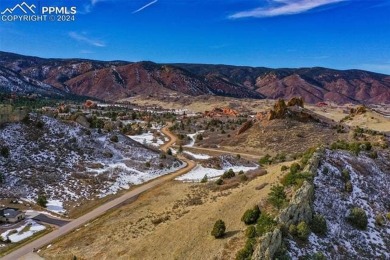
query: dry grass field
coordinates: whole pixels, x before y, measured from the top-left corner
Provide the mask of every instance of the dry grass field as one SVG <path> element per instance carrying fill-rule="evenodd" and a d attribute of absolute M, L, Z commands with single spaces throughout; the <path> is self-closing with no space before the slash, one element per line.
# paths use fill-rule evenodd
<path fill-rule="evenodd" d="M 213 191 L 208 184 L 183 183 L 176 181 L 172 181 L 140 196 L 134 203 L 123 206 L 65 237 L 40 253 L 46 259 L 71 259 L 75 256 L 79 259 L 234 259 L 235 253 L 242 247 L 245 240 L 244 235 L 245 226 L 240 220 L 245 210 L 252 207 L 266 197 L 272 184 L 278 181 L 281 175 L 280 166 L 290 164 L 284 163 L 267 167 L 268 174 L 259 177 L 249 182 L 241 184 L 238 187 L 221 191 Z M 210 234 L 213 224 L 218 219 L 223 219 L 227 227 L 227 235 L 222 239 L 214 239 Z M 264 188 L 258 189 L 263 183 L 269 183 Z"/>

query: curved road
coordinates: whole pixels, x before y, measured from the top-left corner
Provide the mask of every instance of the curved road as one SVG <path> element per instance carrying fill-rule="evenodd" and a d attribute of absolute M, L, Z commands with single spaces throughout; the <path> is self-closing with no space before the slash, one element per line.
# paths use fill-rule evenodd
<path fill-rule="evenodd" d="M 195 167 L 196 163 L 182 156 L 178 156 L 178 158 L 186 163 L 185 167 L 173 173 L 165 175 L 141 185 L 121 196 L 98 207 L 86 214 L 53 231 L 50 233 L 20 248 L 1 258 L 3 260 L 13 260 L 21 258 L 29 259 L 34 248 L 40 248 L 48 244 L 54 240 L 69 233 L 78 228 L 97 218 L 105 213 L 109 210 L 123 203 L 128 200 L 136 198 L 139 195 L 179 176 L 186 173 Z M 177 140 L 175 135 L 173 135 L 166 126 L 161 131 L 169 137 L 169 141 L 160 147 L 165 152 Z M 25 256 L 29 253 L 29 257 Z"/>

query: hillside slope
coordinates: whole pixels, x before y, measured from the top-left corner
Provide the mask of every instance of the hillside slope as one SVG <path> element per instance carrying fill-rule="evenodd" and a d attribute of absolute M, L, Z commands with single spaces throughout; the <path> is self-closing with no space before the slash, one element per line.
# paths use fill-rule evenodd
<path fill-rule="evenodd" d="M 35 200 L 39 194 L 44 193 L 50 199 L 59 200 L 63 202 L 78 202 L 85 199 L 92 199 L 114 193 L 133 184 L 138 184 L 151 179 L 173 171 L 182 166 L 181 162 L 170 156 L 161 161 L 159 152 L 150 149 L 119 133 L 102 134 L 95 130 L 86 129 L 73 122 L 63 122 L 46 116 L 38 117 L 32 115 L 29 120 L 24 122 L 7 124 L 0 129 L 0 146 L 2 151 L 9 150 L 0 156 L 0 170 L 3 174 L 4 179 L 0 182 L 0 193 L 3 198 L 23 198 Z M 110 141 L 113 135 L 118 136 L 119 142 Z M 150 162 L 150 167 L 145 166 L 146 162 Z M 164 167 L 160 167 L 160 162 Z"/>

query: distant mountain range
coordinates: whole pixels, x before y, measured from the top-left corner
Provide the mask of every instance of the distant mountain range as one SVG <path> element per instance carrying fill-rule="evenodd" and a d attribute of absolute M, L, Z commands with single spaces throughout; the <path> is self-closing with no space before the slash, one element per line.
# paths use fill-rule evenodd
<path fill-rule="evenodd" d="M 42 88 L 49 89 L 56 93 L 66 93 L 87 96 L 104 100 L 112 101 L 136 95 L 148 95 L 160 97 L 174 93 L 184 94 L 193 96 L 206 95 L 213 95 L 260 99 L 265 98 L 283 98 L 288 99 L 295 96 L 302 96 L 307 103 L 314 103 L 325 101 L 332 101 L 338 103 L 390 103 L 390 76 L 361 70 L 336 70 L 324 68 L 276 69 L 253 67 L 221 65 L 186 64 L 159 64 L 151 62 L 133 62 L 115 61 L 110 62 L 76 59 L 45 59 L 4 52 L 0 52 L 0 90 L 18 92 L 34 91 L 42 92 Z M 16 78 L 28 82 L 22 85 Z"/>

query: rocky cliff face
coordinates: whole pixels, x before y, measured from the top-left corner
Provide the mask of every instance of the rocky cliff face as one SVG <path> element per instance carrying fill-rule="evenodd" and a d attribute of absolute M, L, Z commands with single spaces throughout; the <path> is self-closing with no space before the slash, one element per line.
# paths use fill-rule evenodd
<path fill-rule="evenodd" d="M 296 224 L 303 220 L 308 223 L 312 220 L 313 212 L 314 186 L 312 183 L 305 181 L 301 188 L 298 189 L 290 202 L 288 207 L 282 210 L 275 220 L 282 226 L 288 227 L 291 224 Z M 264 259 L 268 260 L 273 259 L 274 255 L 282 245 L 282 232 L 278 228 L 271 232 L 270 232 L 261 237 L 252 257 L 253 260 Z M 307 166 L 305 167 L 304 172 L 308 172 L 313 174 L 316 174 L 320 161 L 323 155 L 323 151 L 319 150 L 318 152 L 314 153 Z"/>
<path fill-rule="evenodd" d="M 171 94 L 172 92 L 194 96 L 203 95 L 213 95 L 230 96 L 240 98 L 254 98 L 289 99 L 301 95 L 307 103 L 314 103 L 325 101 L 333 101 L 337 103 L 390 103 L 390 76 L 356 70 L 342 71 L 323 68 L 279 69 L 244 67 L 221 65 L 183 64 L 158 64 L 150 62 L 140 62 L 136 63 L 116 61 L 108 62 L 74 59 L 46 59 L 24 56 L 0 51 L 0 65 L 18 75 L 30 78 L 66 92 L 80 95 L 84 95 L 101 99 L 114 101 L 119 99 L 141 94 L 159 97 Z"/>

